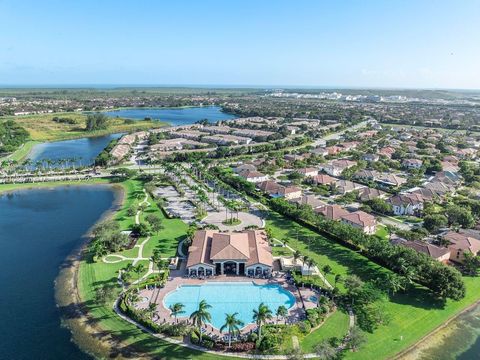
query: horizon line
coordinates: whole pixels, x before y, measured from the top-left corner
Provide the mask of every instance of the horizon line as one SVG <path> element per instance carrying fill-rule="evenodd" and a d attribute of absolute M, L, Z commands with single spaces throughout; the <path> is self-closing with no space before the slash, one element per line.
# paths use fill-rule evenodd
<path fill-rule="evenodd" d="M 34 83 L 30 84 L 0 84 L 0 89 L 67 89 L 107 89 L 130 88 L 183 88 L 187 89 L 191 88 L 204 89 L 266 89 L 270 90 L 275 89 L 293 89 L 306 90 L 310 89 L 319 90 L 376 90 L 406 91 L 410 90 L 417 91 L 466 91 L 471 92 L 480 91 L 480 88 L 454 88 L 432 87 L 410 87 L 394 86 L 390 87 L 364 86 L 325 85 L 285 85 L 265 84 L 261 85 L 249 84 L 137 84 L 131 83 L 127 84 L 117 83 L 67 83 L 57 84 Z"/>

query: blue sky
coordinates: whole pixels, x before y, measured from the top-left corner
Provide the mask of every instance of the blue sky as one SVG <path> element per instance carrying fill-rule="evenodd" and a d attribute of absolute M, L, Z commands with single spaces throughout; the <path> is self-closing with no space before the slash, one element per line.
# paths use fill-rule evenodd
<path fill-rule="evenodd" d="M 123 1 L 119 0 L 45 1 L 0 0 L 0 84 L 165 84 L 296 85 L 346 87 L 455 88 L 480 89 L 480 0 L 449 1 L 405 0 L 297 1 L 267 0 L 181 1 Z"/>

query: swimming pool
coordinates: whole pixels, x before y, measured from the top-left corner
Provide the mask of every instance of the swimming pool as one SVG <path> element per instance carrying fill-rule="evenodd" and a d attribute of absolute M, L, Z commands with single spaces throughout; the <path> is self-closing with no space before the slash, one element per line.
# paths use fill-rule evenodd
<path fill-rule="evenodd" d="M 225 323 L 225 314 L 237 312 L 239 317 L 246 325 L 253 322 L 253 309 L 257 309 L 259 304 L 263 302 L 271 309 L 274 316 L 279 306 L 283 305 L 288 309 L 292 307 L 295 303 L 295 297 L 288 291 L 276 284 L 272 284 L 258 285 L 252 282 L 207 282 L 200 285 L 183 285 L 179 287 L 174 291 L 167 294 L 163 301 L 165 307 L 167 308 L 171 305 L 178 302 L 184 304 L 184 309 L 185 313 L 180 316 L 187 317 L 196 310 L 200 301 L 204 300 L 213 307 L 209 309 L 212 318 L 211 325 L 218 329 Z"/>

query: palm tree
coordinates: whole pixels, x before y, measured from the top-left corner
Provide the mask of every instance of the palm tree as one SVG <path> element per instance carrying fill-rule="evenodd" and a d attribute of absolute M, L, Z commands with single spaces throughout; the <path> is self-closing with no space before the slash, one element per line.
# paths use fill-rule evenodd
<path fill-rule="evenodd" d="M 288 312 L 287 308 L 283 305 L 279 306 L 276 312 L 277 319 L 277 323 L 280 317 L 281 318 L 285 319 L 285 324 L 286 322 L 286 318 L 288 314 Z"/>
<path fill-rule="evenodd" d="M 150 313 L 150 317 L 154 317 L 153 316 L 157 309 L 157 304 L 155 303 L 149 303 L 148 310 L 149 315 Z"/>
<path fill-rule="evenodd" d="M 259 341 L 261 338 L 261 326 L 268 320 L 272 318 L 272 312 L 267 305 L 266 305 L 262 302 L 263 303 L 259 304 L 258 309 L 254 309 L 253 311 L 254 315 L 253 318 L 255 321 L 258 327 L 258 331 Z"/>
<path fill-rule="evenodd" d="M 231 347 L 231 340 L 233 335 L 240 332 L 240 328 L 245 324 L 240 320 L 235 317 L 239 314 L 235 312 L 236 313 L 230 314 L 226 314 L 225 323 L 220 329 L 220 332 L 224 332 L 222 331 L 226 329 L 228 330 L 229 338 L 229 345 L 227 346 Z"/>
<path fill-rule="evenodd" d="M 207 310 L 212 307 L 204 300 L 202 300 L 199 304 L 198 309 L 191 314 L 190 318 L 193 322 L 198 328 L 199 332 L 199 339 L 201 343 L 202 341 L 202 333 L 201 328 L 204 323 L 208 321 L 209 323 L 211 320 L 211 315 L 209 311 Z"/>
<path fill-rule="evenodd" d="M 300 259 L 302 255 L 301 254 L 299 250 L 296 250 L 293 255 L 293 259 L 296 266 L 296 264 L 298 259 Z"/>
<path fill-rule="evenodd" d="M 169 310 L 171 311 L 171 317 L 172 315 L 175 319 L 176 324 L 178 321 L 177 316 L 178 318 L 178 315 L 183 313 L 186 311 L 183 311 L 184 307 L 184 304 L 180 303 L 175 303 L 169 306 Z"/>

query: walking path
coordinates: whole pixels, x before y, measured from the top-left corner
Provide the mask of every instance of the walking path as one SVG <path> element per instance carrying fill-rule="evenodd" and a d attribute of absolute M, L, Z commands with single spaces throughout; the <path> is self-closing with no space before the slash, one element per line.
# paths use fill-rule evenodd
<path fill-rule="evenodd" d="M 318 276 L 320 277 L 322 281 L 329 289 L 333 289 L 334 288 L 328 281 L 323 274 L 319 271 L 319 272 Z M 275 238 L 271 239 L 280 243 L 285 247 L 294 253 L 296 250 L 287 244 L 283 244 L 285 243 L 280 240 Z"/>

